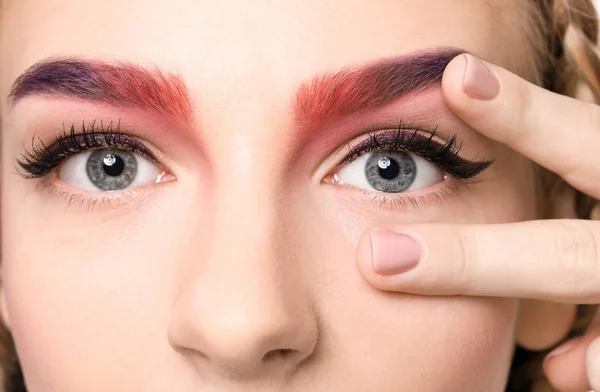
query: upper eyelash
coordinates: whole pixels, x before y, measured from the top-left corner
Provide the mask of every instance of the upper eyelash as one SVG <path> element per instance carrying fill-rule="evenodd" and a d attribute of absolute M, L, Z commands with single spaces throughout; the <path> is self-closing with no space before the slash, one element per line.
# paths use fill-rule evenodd
<path fill-rule="evenodd" d="M 155 162 L 157 161 L 155 154 L 136 138 L 120 132 L 120 119 L 114 127 L 112 121 L 106 126 L 102 120 L 98 126 L 95 120 L 87 125 L 83 121 L 79 133 L 73 123 L 68 131 L 63 127 L 63 133 L 55 138 L 55 142 L 48 146 L 40 139 L 35 144 L 35 136 L 32 142 L 32 147 L 21 154 L 18 164 L 25 178 L 40 178 L 47 175 L 67 158 L 71 156 L 91 149 L 106 148 L 117 148 L 137 153 Z"/>
<path fill-rule="evenodd" d="M 95 120 L 88 126 L 83 121 L 80 132 L 76 132 L 75 124 L 58 136 L 53 144 L 47 147 L 40 138 L 37 147 L 33 140 L 31 149 L 24 152 L 18 162 L 26 178 L 37 178 L 44 177 L 57 167 L 68 157 L 91 149 L 115 147 L 138 153 L 156 162 L 156 156 L 143 144 L 134 137 L 120 133 L 120 120 L 114 128 L 112 120 L 107 127 L 101 120 L 99 132 Z M 375 151 L 390 150 L 401 150 L 414 153 L 436 164 L 450 175 L 460 179 L 470 179 L 476 176 L 491 165 L 494 161 L 475 161 L 464 159 L 458 155 L 462 147 L 455 134 L 444 144 L 433 140 L 437 133 L 437 128 L 430 132 L 428 136 L 423 135 L 423 130 L 416 128 L 412 128 L 410 133 L 402 121 L 395 131 L 373 131 L 369 133 L 368 139 L 349 147 L 351 151 L 341 164 L 346 164 L 364 154 Z"/>
<path fill-rule="evenodd" d="M 422 157 L 437 165 L 447 173 L 458 179 L 470 179 L 476 176 L 489 167 L 494 161 L 484 161 L 470 160 L 463 158 L 459 155 L 462 145 L 454 134 L 446 143 L 440 143 L 434 140 L 437 131 L 437 127 L 425 136 L 423 130 L 418 128 L 408 128 L 402 121 L 397 129 L 385 131 L 373 131 L 368 134 L 368 138 L 359 142 L 353 146 L 349 146 L 350 152 L 344 159 L 341 164 L 347 164 L 364 154 L 371 152 L 376 152 L 388 150 L 400 150 L 413 153 Z"/>

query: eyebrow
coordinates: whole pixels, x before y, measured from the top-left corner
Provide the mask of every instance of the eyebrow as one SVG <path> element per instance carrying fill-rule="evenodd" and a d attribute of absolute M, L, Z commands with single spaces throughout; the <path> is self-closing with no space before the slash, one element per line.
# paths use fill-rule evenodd
<path fill-rule="evenodd" d="M 180 76 L 162 71 L 158 68 L 148 69 L 126 62 L 107 63 L 99 61 L 91 61 L 69 58 L 57 58 L 36 63 L 16 79 L 9 95 L 9 101 L 13 104 L 27 96 L 38 95 L 60 96 L 110 104 L 116 106 L 128 106 L 151 110 L 160 114 L 174 116 L 185 122 L 190 123 L 192 119 L 192 107 L 187 88 Z"/>
<path fill-rule="evenodd" d="M 33 65 L 15 80 L 8 98 L 14 104 L 26 96 L 37 95 L 59 96 L 106 103 L 116 106 L 132 106 L 176 117 L 187 123 L 191 123 L 193 116 L 192 105 L 186 85 L 180 76 L 162 71 L 158 68 L 150 69 L 126 62 L 109 63 L 69 58 L 56 58 L 42 61 Z M 326 73 L 300 85 L 294 105 L 296 123 L 303 127 L 310 126 L 328 119 L 380 106 L 413 92 L 417 92 L 440 84 L 446 66 L 455 57 L 467 51 L 460 49 L 437 49 L 371 63 L 362 67 L 347 68 L 335 73 Z"/>
<path fill-rule="evenodd" d="M 464 49 L 453 49 L 449 48 L 430 51 L 424 51 L 401 57 L 375 62 L 363 67 L 350 68 L 334 73 L 328 73 L 317 77 L 306 83 L 301 84 L 296 95 L 295 108 L 296 123 L 301 127 L 308 127 L 335 117 L 347 115 L 363 110 L 371 109 L 390 102 L 408 94 L 425 90 L 440 84 L 445 68 L 452 59 L 461 54 L 466 53 Z"/>

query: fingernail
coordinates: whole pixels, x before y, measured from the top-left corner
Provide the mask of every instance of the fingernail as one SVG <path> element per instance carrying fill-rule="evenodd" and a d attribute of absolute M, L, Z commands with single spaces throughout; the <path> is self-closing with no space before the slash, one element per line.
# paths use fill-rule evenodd
<path fill-rule="evenodd" d="M 546 356 L 545 360 L 547 360 L 550 358 L 565 354 L 573 348 L 580 339 L 581 338 L 574 338 L 569 341 L 565 343 L 564 343 L 552 351 Z"/>
<path fill-rule="evenodd" d="M 463 78 L 463 91 L 472 98 L 483 100 L 490 100 L 495 98 L 500 92 L 500 85 L 498 80 L 494 74 L 476 57 L 468 54 L 464 55 L 466 61 L 464 77 Z"/>
<path fill-rule="evenodd" d="M 421 250 L 419 244 L 409 236 L 388 231 L 376 231 L 371 234 L 372 260 L 374 271 L 379 274 L 384 275 L 392 275 L 407 271 L 413 268 L 418 264 L 421 254 Z"/>

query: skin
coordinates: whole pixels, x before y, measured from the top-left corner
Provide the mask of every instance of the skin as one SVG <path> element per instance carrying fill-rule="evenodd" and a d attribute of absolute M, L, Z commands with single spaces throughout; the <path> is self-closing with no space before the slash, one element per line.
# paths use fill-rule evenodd
<path fill-rule="evenodd" d="M 479 0 L 417 2 L 405 0 L 306 2 L 302 1 L 274 2 L 131 1 L 19 0 L 4 4 L 0 34 L 0 111 L 2 115 L 2 286 L 3 318 L 13 334 L 29 391 L 367 391 L 502 391 L 506 382 L 518 319 L 518 300 L 484 297 L 423 297 L 382 292 L 366 285 L 354 263 L 356 246 L 362 233 L 371 226 L 430 222 L 501 223 L 534 219 L 536 206 L 532 164 L 520 154 L 475 132 L 450 110 L 439 87 L 385 106 L 332 119 L 331 130 L 368 125 L 384 113 L 431 128 L 438 126 L 441 139 L 456 134 L 462 143 L 461 157 L 494 159 L 494 164 L 467 188 L 452 179 L 412 193 L 404 204 L 381 203 L 353 187 L 322 182 L 344 157 L 346 141 L 324 148 L 302 149 L 290 103 L 302 83 L 322 73 L 438 47 L 458 47 L 533 79 L 536 71 L 527 67 L 526 24 L 521 1 Z M 40 183 L 48 183 L 68 194 L 83 194 L 58 179 L 25 180 L 14 172 L 15 162 L 34 135 L 51 142 L 65 123 L 119 119 L 132 133 L 154 145 L 173 180 L 143 187 L 109 203 L 70 202 Z M 188 86 L 195 122 L 187 127 L 176 126 L 170 119 L 134 109 L 54 97 L 27 97 L 14 106 L 6 100 L 13 81 L 32 64 L 52 56 L 71 56 L 102 61 L 122 60 L 179 74 Z M 522 28 L 505 29 L 504 20 Z M 426 197 L 438 190 L 443 197 Z"/>

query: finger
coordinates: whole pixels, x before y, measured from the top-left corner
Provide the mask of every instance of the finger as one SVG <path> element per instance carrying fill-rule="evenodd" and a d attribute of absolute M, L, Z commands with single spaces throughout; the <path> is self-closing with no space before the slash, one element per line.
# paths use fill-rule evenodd
<path fill-rule="evenodd" d="M 519 346 L 532 351 L 541 351 L 553 347 L 565 338 L 571 330 L 576 317 L 577 309 L 577 305 L 557 303 L 552 301 L 520 300 L 517 321 L 515 329 L 515 341 Z"/>
<path fill-rule="evenodd" d="M 579 392 L 593 390 L 600 390 L 600 375 L 599 371 L 600 365 L 600 318 L 596 317 L 584 335 L 564 343 L 549 354 L 544 361 L 544 370 L 550 382 L 557 390 L 567 392 Z"/>
<path fill-rule="evenodd" d="M 590 344 L 587 350 L 586 355 L 586 363 L 588 375 L 591 390 L 600 391 L 600 332 L 598 332 L 596 337 Z"/>
<path fill-rule="evenodd" d="M 474 129 L 488 137 L 505 144 L 559 175 L 576 188 L 594 197 L 600 198 L 600 106 L 560 95 L 541 88 L 500 67 L 479 60 L 474 56 L 466 54 L 459 56 L 450 62 L 445 71 L 442 84 L 443 93 L 447 103 L 457 116 Z"/>
<path fill-rule="evenodd" d="M 591 388 L 587 379 L 585 364 L 586 348 L 589 343 L 585 341 L 580 337 L 571 340 L 560 346 L 545 359 L 544 364 L 544 371 L 548 379 L 553 387 L 560 392 L 586 392 Z"/>
<path fill-rule="evenodd" d="M 599 222 L 570 220 L 547 220 L 518 223 L 489 225 L 455 225 L 433 224 L 389 227 L 370 231 L 360 239 L 357 250 L 357 260 L 359 271 L 370 284 L 382 290 L 432 295 L 467 295 L 528 298 L 570 303 L 597 303 L 600 299 L 600 265 L 598 252 L 600 235 Z"/>

